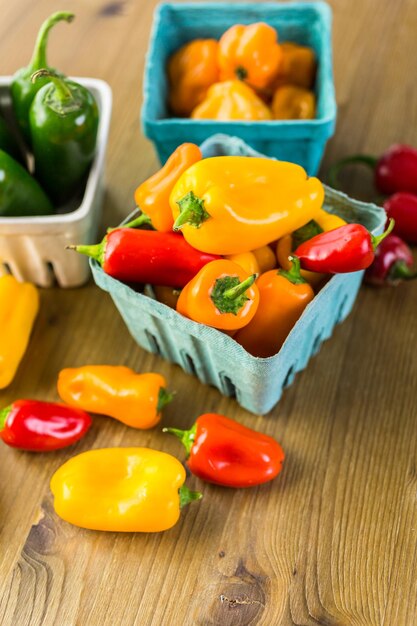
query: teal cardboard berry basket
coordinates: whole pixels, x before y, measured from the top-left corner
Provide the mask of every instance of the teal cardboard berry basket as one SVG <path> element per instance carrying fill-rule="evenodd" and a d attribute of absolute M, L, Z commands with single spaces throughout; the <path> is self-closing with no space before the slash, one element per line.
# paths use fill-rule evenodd
<path fill-rule="evenodd" d="M 357 295 L 364 272 L 334 275 L 307 307 L 277 354 L 268 358 L 258 358 L 251 355 L 230 337 L 215 329 L 189 320 L 167 306 L 141 293 L 105 274 L 98 263 L 92 259 L 91 266 L 96 284 L 109 293 L 123 318 L 132 336 L 141 347 L 179 365 L 186 371 L 197 376 L 202 382 L 217 387 L 224 395 L 234 397 L 241 406 L 256 414 L 265 414 L 278 402 L 284 389 L 293 382 L 295 374 L 305 368 L 311 356 L 317 353 L 323 341 L 330 337 L 336 324 L 344 320 L 351 310 Z M 342 217 L 349 222 L 359 222 L 374 234 L 382 233 L 386 218 L 384 210 L 378 206 L 354 200 L 342 193 L 326 187 L 325 209 Z M 264 156 L 251 149 L 240 138 L 216 135 L 201 146 L 204 157 L 226 155 Z"/>
<path fill-rule="evenodd" d="M 300 164 L 311 176 L 317 173 L 327 141 L 334 132 L 336 117 L 336 107 L 332 65 L 331 12 L 329 6 L 323 2 L 267 3 L 163 3 L 156 8 L 146 64 L 143 91 L 142 124 L 145 135 L 153 141 L 161 162 L 165 162 L 177 146 L 186 141 L 199 144 L 218 132 L 240 137 L 254 149 L 268 156 Z M 166 64 L 170 55 L 185 43 L 196 38 L 219 38 L 233 24 L 248 24 L 260 21 L 266 22 L 277 30 L 280 42 L 289 41 L 312 47 L 316 53 L 318 68 L 316 81 L 317 117 L 313 120 L 261 121 L 256 122 L 195 120 L 170 117 L 167 105 L 168 85 L 166 75 Z"/>

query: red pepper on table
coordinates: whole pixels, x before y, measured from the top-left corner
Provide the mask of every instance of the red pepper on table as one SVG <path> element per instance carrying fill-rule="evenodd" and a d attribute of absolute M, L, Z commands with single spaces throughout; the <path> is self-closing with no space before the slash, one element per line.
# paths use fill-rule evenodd
<path fill-rule="evenodd" d="M 402 281 L 417 278 L 417 273 L 412 270 L 414 261 L 412 252 L 406 243 L 399 237 L 394 234 L 390 234 L 381 243 L 375 251 L 375 258 L 372 264 L 367 270 L 365 274 L 365 281 L 369 284 L 377 286 L 385 286 L 396 285 Z"/>
<path fill-rule="evenodd" d="M 17 400 L 11 405 L 0 411 L 0 438 L 9 446 L 29 451 L 40 452 L 57 450 L 71 445 L 83 437 L 90 428 L 92 421 L 90 416 L 84 411 L 61 404 L 32 400 Z"/>
<path fill-rule="evenodd" d="M 101 243 L 94 245 L 69 246 L 68 247 L 97 260 L 107 274 L 124 282 L 144 283 L 182 288 L 209 262 L 220 259 L 221 257 L 196 250 L 179 234 L 122 227 L 109 231 Z"/>
<path fill-rule="evenodd" d="M 394 220 L 390 220 L 388 227 L 385 232 L 378 236 L 374 236 L 363 226 L 359 224 L 348 224 L 327 232 L 319 234 L 303 243 L 295 250 L 294 255 L 299 258 L 303 269 L 323 273 L 345 273 L 357 271 L 368 268 L 374 260 L 375 249 L 392 230 L 394 226 Z"/>
<path fill-rule="evenodd" d="M 374 169 L 374 183 L 379 192 L 387 195 L 400 191 L 417 193 L 417 150 L 410 146 L 403 144 L 394 144 L 379 158 L 368 155 L 353 155 L 340 160 L 331 167 L 329 171 L 328 178 L 329 182 L 332 187 L 338 188 L 338 174 L 346 165 L 350 165 L 358 163 L 364 164 Z"/>
<path fill-rule="evenodd" d="M 185 431 L 174 428 L 164 428 L 163 431 L 174 434 L 180 438 L 186 449 L 188 456 L 187 465 L 193 474 L 206 481 L 220 485 L 238 488 L 261 484 L 271 480 L 277 476 L 281 470 L 285 455 L 280 445 L 273 438 L 246 427 L 224 416 L 216 414 L 206 414 L 199 416 L 191 430 Z"/>
<path fill-rule="evenodd" d="M 383 206 L 387 214 L 388 218 L 393 218 L 395 221 L 394 233 L 409 243 L 417 243 L 417 195 L 406 192 L 399 192 L 394 194 L 384 202 Z"/>

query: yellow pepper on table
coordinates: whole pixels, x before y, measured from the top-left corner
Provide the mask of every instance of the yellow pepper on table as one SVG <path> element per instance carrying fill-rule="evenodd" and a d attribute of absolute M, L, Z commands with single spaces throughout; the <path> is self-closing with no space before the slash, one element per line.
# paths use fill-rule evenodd
<path fill-rule="evenodd" d="M 57 385 L 59 395 L 66 404 L 94 413 L 110 416 L 133 428 L 150 429 L 160 421 L 162 408 L 171 401 L 173 396 L 166 391 L 166 382 L 164 377 L 159 374 L 151 373 L 138 374 L 128 367 L 103 365 L 93 366 L 89 365 L 77 368 L 67 368 L 60 372 Z"/>
<path fill-rule="evenodd" d="M 191 119 L 204 119 L 226 121 L 231 121 L 244 120 L 248 121 L 265 120 L 272 120 L 272 115 L 270 109 L 257 95 L 254 90 L 239 80 L 232 80 L 214 84 L 210 87 L 204 100 L 191 112 Z"/>
<path fill-rule="evenodd" d="M 184 485 L 186 474 L 183 465 L 170 454 L 146 448 L 108 448 L 88 451 L 71 458 L 58 469 L 52 477 L 50 486 L 54 497 L 54 508 L 59 517 L 72 524 L 87 529 L 118 532 L 159 532 L 169 529 L 177 523 L 181 508 L 192 501 L 202 497 L 200 493 L 191 491 Z"/>
<path fill-rule="evenodd" d="M 18 281 L 11 275 L 0 276 L 0 389 L 7 387 L 14 379 L 19 365 L 26 351 L 33 325 L 39 309 L 39 294 L 37 288 L 30 283 L 22 283 Z"/>
<path fill-rule="evenodd" d="M 191 166 L 177 181 L 170 196 L 170 203 L 174 219 L 174 230 L 181 230 L 187 242 L 200 251 L 224 255 L 246 252 L 263 246 L 295 230 L 313 219 L 321 207 L 324 199 L 323 185 L 317 178 L 307 177 L 305 170 L 296 164 L 263 158 L 236 156 L 224 156 L 204 159 Z"/>

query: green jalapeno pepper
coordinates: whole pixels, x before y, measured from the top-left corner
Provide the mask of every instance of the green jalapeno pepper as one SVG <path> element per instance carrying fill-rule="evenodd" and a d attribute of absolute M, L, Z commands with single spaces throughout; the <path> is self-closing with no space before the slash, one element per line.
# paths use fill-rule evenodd
<path fill-rule="evenodd" d="M 0 112 L 0 149 L 4 151 L 15 159 L 22 163 L 23 163 L 23 156 L 16 139 L 11 130 L 10 130 L 6 121 L 2 114 Z"/>
<path fill-rule="evenodd" d="M 42 86 L 49 82 L 48 79 L 43 79 L 35 84 L 32 83 L 31 78 L 32 74 L 39 69 L 48 68 L 46 56 L 46 51 L 48 36 L 51 29 L 56 23 L 64 20 L 70 23 L 73 19 L 75 14 L 68 12 L 56 12 L 51 15 L 42 25 L 39 31 L 32 56 L 28 66 L 22 68 L 17 71 L 14 76 L 11 85 L 11 91 L 13 107 L 18 125 L 21 130 L 26 141 L 30 143 L 29 120 L 29 109 L 36 94 Z"/>
<path fill-rule="evenodd" d="M 47 215 L 53 213 L 53 206 L 43 190 L 38 183 L 22 166 L 3 150 L 0 149 L 0 217 L 17 217 L 43 215 Z"/>
<path fill-rule="evenodd" d="M 33 153 L 35 161 L 35 175 L 53 202 L 59 205 L 65 203 L 73 197 L 81 188 L 95 153 L 99 116 L 97 104 L 91 92 L 76 82 L 65 79 L 48 70 L 39 70 L 31 77 L 35 81 L 39 78 L 49 77 L 50 82 L 38 92 L 31 106 L 29 119 Z"/>

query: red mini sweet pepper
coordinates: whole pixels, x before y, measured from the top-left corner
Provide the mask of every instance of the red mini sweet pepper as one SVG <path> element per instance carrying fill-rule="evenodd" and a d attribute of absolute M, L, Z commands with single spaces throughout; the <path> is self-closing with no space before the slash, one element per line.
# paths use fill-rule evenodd
<path fill-rule="evenodd" d="M 25 399 L 17 401 L 0 411 L 0 438 L 9 446 L 29 451 L 42 452 L 57 450 L 72 445 L 84 436 L 90 428 L 92 421 L 90 416 L 85 412 L 79 409 L 69 407 L 63 404 Z"/>
<path fill-rule="evenodd" d="M 412 251 L 402 239 L 394 234 L 390 234 L 381 243 L 375 251 L 375 258 L 371 266 L 366 270 L 365 277 L 365 281 L 369 284 L 377 286 L 385 286 L 396 285 L 405 280 L 417 278 L 417 273 L 412 269 L 414 262 Z"/>
<path fill-rule="evenodd" d="M 397 192 L 387 199 L 383 205 L 388 218 L 393 218 L 395 221 L 394 233 L 409 243 L 417 244 L 417 195 L 407 192 Z"/>
<path fill-rule="evenodd" d="M 281 470 L 285 455 L 280 445 L 272 438 L 244 426 L 222 415 L 216 414 L 205 414 L 198 417 L 193 427 L 189 430 L 181 430 L 174 428 L 164 428 L 163 431 L 171 433 L 177 436 L 185 446 L 188 456 L 187 465 L 193 474 L 206 481 L 220 485 L 237 488 L 254 486 L 271 480 L 277 476 Z"/>
<path fill-rule="evenodd" d="M 189 244 L 181 234 L 122 227 L 109 231 L 100 244 L 70 246 L 68 247 L 97 260 L 107 274 L 124 282 L 145 283 L 183 288 L 207 263 L 222 258 L 218 256 L 198 251 Z"/>
<path fill-rule="evenodd" d="M 374 260 L 375 250 L 379 244 L 392 230 L 394 226 L 394 220 L 390 220 L 389 224 L 385 232 L 378 236 L 374 236 L 363 226 L 359 224 L 348 224 L 327 232 L 319 234 L 303 243 L 295 251 L 293 255 L 299 258 L 303 269 L 323 273 L 345 273 L 357 271 L 368 268 Z"/>

